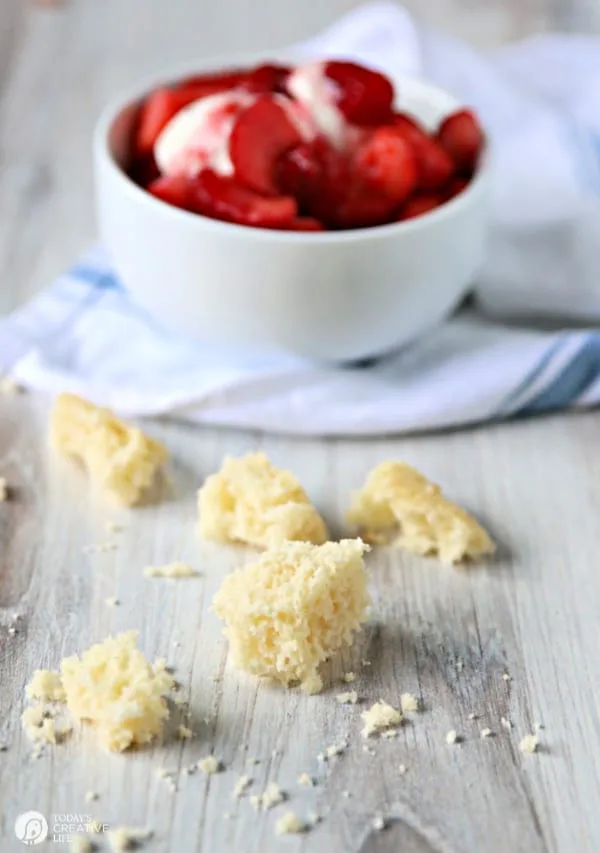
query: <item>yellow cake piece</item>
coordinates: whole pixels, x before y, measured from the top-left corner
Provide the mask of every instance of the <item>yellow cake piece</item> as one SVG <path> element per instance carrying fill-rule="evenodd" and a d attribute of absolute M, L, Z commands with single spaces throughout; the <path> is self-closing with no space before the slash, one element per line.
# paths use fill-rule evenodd
<path fill-rule="evenodd" d="M 306 692 L 316 693 L 323 687 L 318 671 L 321 663 L 342 647 L 352 643 L 354 633 L 365 620 L 369 597 L 363 555 L 369 548 L 359 539 L 325 543 L 319 546 L 304 542 L 287 542 L 278 548 L 265 552 L 258 561 L 227 576 L 213 601 L 213 609 L 227 623 L 223 633 L 229 638 L 231 658 L 236 666 L 258 676 L 268 676 L 285 684 L 300 683 Z"/>
<path fill-rule="evenodd" d="M 457 563 L 468 558 L 476 558 L 494 551 L 495 546 L 485 529 L 468 513 L 444 497 L 440 487 L 405 463 L 387 460 L 371 471 L 362 489 L 354 493 L 350 509 L 347 514 L 347 523 L 368 542 L 393 545 L 421 555 L 437 554 L 443 563 Z"/>
<path fill-rule="evenodd" d="M 73 394 L 61 394 L 55 400 L 51 416 L 51 443 L 57 451 L 77 459 L 84 465 L 94 486 L 109 494 L 118 502 L 124 505 L 134 505 L 140 501 L 153 484 L 159 471 L 168 459 L 168 453 L 164 445 L 148 436 L 137 427 L 130 425 L 119 419 L 109 409 L 101 408 Z"/>
<path fill-rule="evenodd" d="M 323 520 L 312 504 L 295 476 L 289 471 L 274 467 L 264 452 L 255 452 L 239 458 L 225 457 L 220 471 L 208 477 L 198 494 L 199 523 L 200 533 L 204 538 L 224 542 L 241 542 L 264 548 L 274 547 L 286 540 L 297 540 L 321 544 L 327 540 L 327 530 Z"/>

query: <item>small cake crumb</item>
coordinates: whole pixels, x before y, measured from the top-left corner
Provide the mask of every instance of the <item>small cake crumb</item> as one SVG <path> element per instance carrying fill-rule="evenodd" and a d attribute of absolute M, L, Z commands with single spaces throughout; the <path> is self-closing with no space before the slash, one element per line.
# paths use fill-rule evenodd
<path fill-rule="evenodd" d="M 107 534 L 111 535 L 122 531 L 124 526 L 114 521 L 108 521 L 105 526 L 105 530 Z"/>
<path fill-rule="evenodd" d="M 337 694 L 336 699 L 340 704 L 356 704 L 358 700 L 358 695 L 356 691 L 350 691 Z"/>
<path fill-rule="evenodd" d="M 73 853 L 93 853 L 94 847 L 91 840 L 84 835 L 78 834 L 72 836 L 70 841 L 69 850 Z"/>
<path fill-rule="evenodd" d="M 4 502 L 8 500 L 9 493 L 8 480 L 4 477 L 0 477 L 0 502 Z"/>
<path fill-rule="evenodd" d="M 241 797 L 248 788 L 252 783 L 252 779 L 246 775 L 241 775 L 238 779 L 234 787 L 233 794 L 237 798 Z"/>
<path fill-rule="evenodd" d="M 307 787 L 311 787 L 315 784 L 313 779 L 307 772 L 303 772 L 298 778 L 297 781 L 300 786 Z"/>
<path fill-rule="evenodd" d="M 502 676 L 503 680 L 508 682 L 512 680 L 512 676 L 507 672 L 504 672 Z"/>
<path fill-rule="evenodd" d="M 337 744 L 339 745 L 334 744 L 327 747 L 325 751 L 325 757 L 329 758 L 340 755 L 344 752 L 347 747 L 347 744 Z"/>
<path fill-rule="evenodd" d="M 400 764 L 398 768 L 400 775 L 402 775 L 406 774 L 407 770 L 407 769 L 406 765 L 402 764 Z"/>
<path fill-rule="evenodd" d="M 468 719 L 473 721 L 479 719 L 479 716 L 475 713 L 471 712 L 468 716 Z"/>
<path fill-rule="evenodd" d="M 130 850 L 134 849 L 141 843 L 151 838 L 151 832 L 145 829 L 139 828 L 134 828 L 120 827 L 107 832 L 107 837 L 114 853 L 125 853 Z"/>
<path fill-rule="evenodd" d="M 345 790 L 343 791 L 342 792 L 342 796 L 347 799 L 351 798 L 351 795 L 349 791 Z"/>
<path fill-rule="evenodd" d="M 351 671 L 344 674 L 343 673 L 342 680 L 346 683 L 351 683 L 355 681 L 357 677 L 356 673 L 355 673 Z"/>
<path fill-rule="evenodd" d="M 378 815 L 373 819 L 372 824 L 373 828 L 377 831 L 383 831 L 386 827 L 386 823 L 383 817 Z"/>
<path fill-rule="evenodd" d="M 512 722 L 508 718 L 504 717 L 500 717 L 500 722 L 504 729 L 511 730 L 513 726 Z"/>
<path fill-rule="evenodd" d="M 401 712 L 382 700 L 380 700 L 361 714 L 364 724 L 362 732 L 363 737 L 368 737 L 375 733 L 391 727 L 401 725 L 403 718 Z"/>
<path fill-rule="evenodd" d="M 196 763 L 196 767 L 204 773 L 208 775 L 211 775 L 219 772 L 221 766 L 219 760 L 214 757 L 214 756 L 210 755 L 200 760 Z"/>
<path fill-rule="evenodd" d="M 410 693 L 403 693 L 400 698 L 400 707 L 403 714 L 414 712 L 418 712 L 420 709 L 420 702 L 418 698 L 414 695 Z"/>
<path fill-rule="evenodd" d="M 304 831 L 306 827 L 293 811 L 286 811 L 276 823 L 276 832 L 278 835 L 299 833 Z"/>
<path fill-rule="evenodd" d="M 483 739 L 493 736 L 493 731 L 489 728 L 483 728 L 480 732 L 480 737 Z"/>
<path fill-rule="evenodd" d="M 387 729 L 383 731 L 382 731 L 380 736 L 383 738 L 388 739 L 392 739 L 397 737 L 398 733 L 397 729 Z"/>
<path fill-rule="evenodd" d="M 148 566 L 144 568 L 143 572 L 146 577 L 157 577 L 171 579 L 190 578 L 199 577 L 199 573 L 188 564 L 181 562 L 171 562 L 173 563 L 162 565 Z"/>
<path fill-rule="evenodd" d="M 8 629 L 8 634 L 11 636 L 15 636 L 17 633 L 17 631 L 15 627 L 14 626 L 10 626 Z"/>
<path fill-rule="evenodd" d="M 539 721 L 535 721 L 534 724 L 534 730 L 537 731 L 543 730 L 545 728 L 543 724 Z"/>
<path fill-rule="evenodd" d="M 362 666 L 367 667 L 371 666 L 372 664 L 371 660 L 365 659 L 361 660 Z"/>
<path fill-rule="evenodd" d="M 184 725 L 179 725 L 177 729 L 177 738 L 181 740 L 191 739 L 194 734 L 191 728 Z"/>
<path fill-rule="evenodd" d="M 99 795 L 97 792 L 93 791 L 87 791 L 84 796 L 86 802 L 91 802 L 95 801 L 99 799 Z"/>
<path fill-rule="evenodd" d="M 115 597 L 109 597 L 105 599 L 106 606 L 113 607 L 120 605 L 120 601 Z"/>
<path fill-rule="evenodd" d="M 523 737 L 519 743 L 519 747 L 520 751 L 526 754 L 532 754 L 538 750 L 539 745 L 538 736 L 534 734 L 530 734 Z"/>
<path fill-rule="evenodd" d="M 460 736 L 458 735 L 456 730 L 450 730 L 446 735 L 446 743 L 450 745 L 456 744 L 460 742 Z"/>
<path fill-rule="evenodd" d="M 58 702 L 62 703 L 66 700 L 66 696 L 59 673 L 54 670 L 49 670 L 39 669 L 34 672 L 32 677 L 25 689 L 26 696 L 30 700 L 38 700 L 42 702 Z"/>
<path fill-rule="evenodd" d="M 286 796 L 284 792 L 279 787 L 276 782 L 271 782 L 261 795 L 255 795 L 250 797 L 250 801 L 254 808 L 259 809 L 268 810 L 285 800 Z"/>

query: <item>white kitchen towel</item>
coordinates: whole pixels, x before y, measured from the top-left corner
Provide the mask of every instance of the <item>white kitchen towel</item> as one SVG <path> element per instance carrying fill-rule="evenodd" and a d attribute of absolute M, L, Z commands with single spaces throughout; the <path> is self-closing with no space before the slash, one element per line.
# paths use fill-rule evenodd
<path fill-rule="evenodd" d="M 385 70 L 423 76 L 451 90 L 481 113 L 495 148 L 493 171 L 493 225 L 488 258 L 476 290 L 476 304 L 412 345 L 386 357 L 346 368 L 321 367 L 296 358 L 265 358 L 195 342 L 170 333 L 130 302 L 102 248 L 95 249 L 31 303 L 0 322 L 0 372 L 9 372 L 25 386 L 50 392 L 72 390 L 129 416 L 167 414 L 194 421 L 308 435 L 333 434 L 362 435 L 438 428 L 563 408 L 590 406 L 600 402 L 600 331 L 593 330 L 600 317 L 600 284 L 595 271 L 600 258 L 600 40 L 581 36 L 544 36 L 483 56 L 447 36 L 420 26 L 395 3 L 378 3 L 355 10 L 323 34 L 298 49 L 306 56 L 347 56 L 379 66 Z"/>

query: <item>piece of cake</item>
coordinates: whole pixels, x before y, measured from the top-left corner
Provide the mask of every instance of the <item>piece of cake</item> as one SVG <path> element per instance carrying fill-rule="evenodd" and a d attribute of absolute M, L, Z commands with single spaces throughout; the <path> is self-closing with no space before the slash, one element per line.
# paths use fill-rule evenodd
<path fill-rule="evenodd" d="M 299 682 L 307 693 L 317 692 L 323 687 L 318 671 L 321 663 L 342 647 L 352 643 L 353 635 L 365 620 L 369 597 L 363 555 L 369 548 L 359 539 L 316 546 L 306 542 L 287 542 L 278 548 L 265 552 L 258 561 L 227 576 L 214 599 L 213 608 L 226 623 L 225 634 L 229 638 L 231 658 L 236 666 L 258 676 L 268 676 L 285 684 Z"/>
<path fill-rule="evenodd" d="M 370 472 L 362 489 L 354 493 L 350 509 L 347 514 L 347 523 L 370 543 L 391 544 L 421 555 L 437 554 L 442 562 L 457 563 L 468 558 L 476 558 L 494 551 L 494 544 L 482 526 L 464 510 L 445 498 L 440 487 L 403 462 L 386 461 L 382 463 Z"/>
<path fill-rule="evenodd" d="M 120 752 L 133 745 L 148 743 L 161 733 L 169 712 L 164 696 L 175 684 L 161 659 L 151 666 L 143 654 L 136 646 L 137 632 L 129 631 L 95 644 L 81 655 L 65 658 L 61 663 L 61 679 L 68 709 L 77 720 L 90 722 L 95 726 L 99 740 L 106 749 Z"/>
<path fill-rule="evenodd" d="M 323 520 L 311 503 L 296 477 L 289 471 L 275 467 L 263 452 L 249 453 L 241 458 L 226 457 L 219 472 L 208 477 L 198 494 L 199 524 L 201 534 L 204 538 L 224 542 L 241 542 L 264 548 L 274 547 L 286 540 L 308 541 L 319 545 L 327 540 L 327 530 Z"/>
<path fill-rule="evenodd" d="M 94 486 L 109 494 L 118 502 L 124 505 L 133 505 L 139 502 L 154 483 L 159 471 L 168 459 L 168 453 L 164 445 L 148 436 L 139 429 L 120 420 L 109 409 L 101 408 L 73 394 L 61 394 L 55 400 L 51 416 L 51 443 L 57 451 L 77 459 L 84 465 Z"/>

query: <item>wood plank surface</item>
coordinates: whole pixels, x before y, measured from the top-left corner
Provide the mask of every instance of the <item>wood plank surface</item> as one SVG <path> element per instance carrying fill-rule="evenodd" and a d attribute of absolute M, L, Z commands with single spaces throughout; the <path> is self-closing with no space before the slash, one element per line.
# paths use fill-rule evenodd
<path fill-rule="evenodd" d="M 597 415 L 561 416 L 442 435 L 362 441 L 311 441 L 155 422 L 148 428 L 167 442 L 173 454 L 173 495 L 161 505 L 117 512 L 91 495 L 83 473 L 47 452 L 47 400 L 25 395 L 0 399 L 0 472 L 11 484 L 10 501 L 0 505 L 0 740 L 8 749 L 0 754 L 0 851 L 10 853 L 25 849 L 12 832 L 16 816 L 32 808 L 51 816 L 84 813 L 111 825 L 148 826 L 155 835 L 143 848 L 153 853 L 338 853 L 596 853 L 600 848 L 600 738 L 598 649 L 600 590 L 596 561 L 600 470 Z M 495 562 L 463 572 L 383 548 L 367 559 L 374 602 L 371 620 L 356 646 L 326 667 L 327 690 L 316 698 L 262 684 L 232 669 L 210 601 L 226 573 L 251 558 L 250 550 L 202 544 L 196 533 L 195 491 L 227 454 L 258 448 L 296 472 L 338 536 L 350 494 L 373 465 L 386 458 L 404 458 L 444 485 L 450 495 L 482 518 L 502 546 Z M 165 64 L 207 54 L 279 45 L 308 35 L 354 4 L 349 0 L 318 3 L 230 0 L 209 4 L 191 0 L 77 0 L 53 7 L 3 0 L 0 10 L 0 310 L 9 310 L 36 292 L 94 238 L 89 140 L 98 109 L 124 85 Z M 138 628 L 141 646 L 150 657 L 166 656 L 192 705 L 192 741 L 174 740 L 175 712 L 164 744 L 123 756 L 100 753 L 87 730 L 35 759 L 19 724 L 24 687 L 34 668 L 49 666 L 113 632 Z M 554 27 L 596 30 L 599 10 L 589 1 L 509 0 L 479 4 L 458 0 L 412 1 L 422 18 L 484 46 Z M 236 779 L 245 772 L 255 781 L 247 794 L 260 793 L 269 781 L 277 781 L 301 819 L 314 812 L 324 817 L 316 828 L 298 837 L 278 838 L 273 829 L 286 804 L 262 815 L 232 793 Z M 404 690 L 419 695 L 425 707 L 392 739 L 363 741 L 359 712 L 381 697 L 396 704 Z M 145 564 L 187 560 L 202 573 L 201 579 L 172 582 L 143 577 Z M 181 770 L 210 752 L 223 761 L 224 771 L 214 776 L 186 775 Z M 360 705 L 339 705 L 334 695 L 347 688 L 340 676 L 354 670 Z M 539 754 L 523 755 L 517 743 L 541 721 Z M 348 742 L 345 753 L 324 763 L 316 757 L 328 745 Z M 83 554 L 84 546 L 110 540 L 119 546 L 113 551 Z M 173 794 L 157 771 L 163 767 L 176 772 L 178 791 Z M 314 788 L 299 788 L 296 778 L 305 770 L 317 780 Z M 445 743 L 451 728 L 464 738 L 456 746 Z M 121 533 L 106 534 L 110 519 L 124 524 Z M 383 832 L 372 827 L 379 814 L 390 823 Z M 86 802 L 87 790 L 99 793 L 97 802 Z M 67 850 L 66 845 L 48 843 L 43 849 Z"/>

